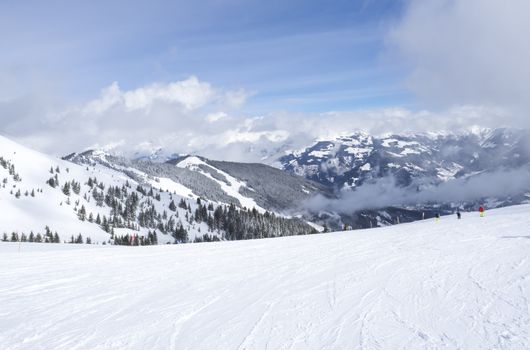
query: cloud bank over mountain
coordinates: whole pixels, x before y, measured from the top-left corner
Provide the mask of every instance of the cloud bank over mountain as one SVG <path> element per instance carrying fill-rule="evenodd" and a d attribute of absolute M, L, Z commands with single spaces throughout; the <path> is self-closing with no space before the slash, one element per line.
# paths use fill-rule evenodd
<path fill-rule="evenodd" d="M 354 191 L 343 191 L 339 199 L 331 199 L 318 195 L 304 204 L 306 208 L 315 212 L 322 210 L 331 211 L 346 214 L 350 214 L 358 210 L 377 209 L 393 206 L 405 206 L 409 205 L 418 206 L 431 203 L 464 203 L 489 198 L 507 197 L 520 194 L 530 190 L 530 168 L 518 168 L 480 174 L 469 178 L 458 178 L 437 185 L 433 185 L 417 190 L 417 186 L 400 187 L 393 176 L 385 177 L 359 187 Z"/>
<path fill-rule="evenodd" d="M 347 135 L 357 131 L 362 131 L 377 135 L 391 132 L 395 133 L 459 131 L 469 131 L 479 127 L 501 127 L 507 115 L 505 109 L 479 106 L 457 106 L 438 112 L 424 110 L 416 111 L 400 107 L 328 112 L 324 113 L 307 113 L 286 111 L 272 112 L 266 115 L 253 115 L 245 112 L 245 102 L 252 95 L 244 90 L 225 90 L 195 77 L 190 78 L 165 84 L 156 83 L 130 90 L 122 90 L 116 81 L 102 90 L 100 96 L 84 103 L 45 113 L 39 108 L 26 105 L 27 118 L 4 118 L 3 132 L 41 150 L 59 155 L 91 148 L 100 148 L 130 156 L 137 152 L 145 156 L 162 148 L 168 153 L 200 154 L 210 158 L 243 161 L 270 161 L 285 150 L 305 147 L 316 139 Z M 9 113 L 9 107 L 3 115 L 18 115 Z"/>

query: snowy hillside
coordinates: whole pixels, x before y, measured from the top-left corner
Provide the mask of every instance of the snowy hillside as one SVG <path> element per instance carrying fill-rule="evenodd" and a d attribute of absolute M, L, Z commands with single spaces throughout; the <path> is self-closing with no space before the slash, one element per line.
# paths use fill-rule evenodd
<path fill-rule="evenodd" d="M 76 202 L 82 198 L 74 192 L 71 197 L 66 195 L 61 191 L 48 185 L 47 181 L 56 174 L 64 182 L 75 179 L 84 183 L 92 176 L 97 176 L 103 183 L 121 186 L 126 181 L 119 174 L 107 173 L 102 173 L 94 169 L 88 171 L 76 165 L 38 153 L 0 136 L 0 157 L 12 167 L 12 172 L 5 166 L 0 166 L 0 179 L 2 179 L 2 185 L 0 189 L 0 212 L 2 216 L 0 222 L 0 233 L 7 232 L 25 232 L 29 235 L 30 231 L 36 232 L 43 232 L 46 224 L 54 231 L 58 231 L 63 234 L 62 240 L 70 239 L 70 235 L 76 235 L 80 233 L 85 237 L 90 237 L 96 241 L 106 241 L 110 236 L 97 225 L 88 225 L 79 219 L 74 207 L 77 208 Z M 91 203 L 84 201 L 85 208 L 95 215 L 107 214 L 102 208 L 95 205 L 95 200 Z M 85 186 L 81 185 L 85 191 Z"/>
<path fill-rule="evenodd" d="M 0 242 L 0 343 L 5 350 L 42 349 L 424 349 L 530 349 L 530 237 L 528 233 L 530 206 L 526 205 L 488 211 L 483 219 L 476 213 L 466 213 L 459 222 L 454 216 L 383 228 L 298 237 L 190 245 L 147 247 L 23 244 Z"/>
<path fill-rule="evenodd" d="M 253 202 L 246 202 L 247 209 L 236 208 L 228 202 L 209 201 L 174 178 L 165 177 L 163 172 L 157 172 L 158 177 L 135 168 L 120 166 L 109 167 L 97 162 L 82 165 L 48 156 L 31 150 L 0 135 L 0 233 L 2 240 L 20 240 L 39 241 L 71 241 L 79 237 L 78 241 L 89 239 L 94 243 L 147 244 L 185 242 L 197 240 L 242 239 L 280 236 L 287 234 L 304 234 L 313 232 L 314 228 L 300 220 L 280 217 L 265 211 Z M 225 186 L 236 194 L 240 183 L 233 181 Z M 201 184 L 194 176 L 187 176 L 190 182 Z M 166 167 L 177 168 L 171 164 Z"/>

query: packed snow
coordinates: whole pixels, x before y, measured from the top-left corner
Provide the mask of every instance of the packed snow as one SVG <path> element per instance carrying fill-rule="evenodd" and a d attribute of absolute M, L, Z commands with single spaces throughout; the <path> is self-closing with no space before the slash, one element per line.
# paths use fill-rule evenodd
<path fill-rule="evenodd" d="M 483 219 L 476 213 L 464 213 L 462 221 L 453 216 L 384 228 L 305 236 L 218 243 L 138 247 L 0 243 L 0 343 L 5 350 L 26 349 L 361 349 L 530 349 L 530 214 L 530 205 L 488 211 Z"/>

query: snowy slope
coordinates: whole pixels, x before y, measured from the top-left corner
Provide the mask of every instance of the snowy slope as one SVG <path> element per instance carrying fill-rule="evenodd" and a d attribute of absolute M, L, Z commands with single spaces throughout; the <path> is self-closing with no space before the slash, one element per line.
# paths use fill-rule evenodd
<path fill-rule="evenodd" d="M 476 213 L 465 213 L 461 221 L 452 216 L 443 218 L 438 222 L 431 220 L 376 229 L 297 237 L 173 246 L 131 247 L 23 244 L 19 253 L 17 244 L 0 243 L 0 343 L 5 350 L 28 349 L 385 349 L 530 349 L 530 215 L 530 206 L 526 205 L 488 211 L 483 219 Z"/>
<path fill-rule="evenodd" d="M 85 238 L 90 237 L 93 243 L 108 242 L 111 236 L 97 224 L 79 220 L 77 210 L 84 206 L 87 213 L 92 213 L 95 218 L 98 214 L 102 217 L 111 213 L 110 208 L 97 205 L 91 194 L 93 190 L 87 184 L 89 178 L 95 178 L 107 188 L 111 186 L 124 186 L 127 182 L 132 187 L 136 187 L 138 183 L 118 171 L 97 165 L 89 167 L 82 166 L 32 150 L 4 137 L 0 136 L 0 156 L 14 166 L 16 174 L 20 177 L 20 181 L 15 181 L 14 177 L 9 174 L 8 170 L 0 166 L 0 180 L 6 179 L 6 186 L 0 187 L 0 233 L 8 233 L 14 232 L 27 234 L 31 232 L 43 234 L 46 225 L 54 232 L 58 232 L 61 242 L 68 241 L 71 237 L 80 234 Z M 72 180 L 80 182 L 80 194 L 72 193 L 68 196 L 63 193 L 60 188 L 63 184 Z M 131 229 L 127 228 L 115 228 L 116 235 L 135 234 L 142 236 L 146 234 L 148 230 L 144 228 Z M 194 227 L 188 227 L 190 240 L 202 235 L 199 231 L 206 231 L 206 225 L 198 224 Z M 162 201 L 153 203 L 158 210 L 164 210 L 169 202 L 169 193 L 161 193 Z M 51 187 L 45 182 L 56 175 L 59 180 L 59 185 L 56 189 Z M 173 236 L 159 234 L 159 243 L 174 242 Z M 22 195 L 17 199 L 15 195 L 19 189 Z M 30 194 L 33 189 L 35 196 L 25 195 L 27 190 Z M 174 201 L 184 197 L 177 194 Z M 180 211 L 183 216 L 186 211 Z M 158 188 L 163 186 L 153 186 Z"/>
<path fill-rule="evenodd" d="M 59 231 L 63 240 L 80 233 L 95 240 L 103 241 L 108 239 L 108 234 L 96 225 L 89 225 L 79 220 L 74 210 L 74 202 L 81 197 L 73 195 L 68 206 L 67 202 L 68 197 L 59 190 L 52 188 L 45 183 L 52 175 L 48 169 L 59 167 L 60 171 L 58 175 L 62 182 L 70 181 L 74 179 L 82 182 L 82 188 L 89 177 L 96 176 L 103 182 L 107 184 L 121 184 L 126 181 L 121 174 L 111 172 L 101 172 L 96 169 L 87 170 L 79 166 L 29 149 L 4 137 L 0 136 L 0 156 L 9 161 L 15 166 L 15 171 L 20 177 L 20 181 L 15 181 L 8 173 L 7 169 L 0 167 L 0 179 L 6 179 L 6 186 L 0 189 L 0 232 L 43 232 L 46 224 L 54 231 Z M 103 214 L 103 210 L 92 203 L 85 202 L 86 207 L 95 214 L 99 213 Z M 26 196 L 25 191 L 35 191 L 35 197 Z M 16 199 L 14 195 L 20 189 L 21 197 Z M 67 232 L 68 236 L 62 236 Z"/>
<path fill-rule="evenodd" d="M 201 174 L 169 164 L 143 163 L 140 169 L 117 163 L 109 165 L 106 152 L 90 152 L 90 158 L 84 155 L 71 155 L 87 161 L 77 163 L 49 156 L 29 149 L 0 135 L 0 233 L 1 239 L 26 240 L 31 236 L 44 233 L 46 227 L 57 233 L 61 242 L 70 241 L 70 237 L 81 235 L 84 240 L 91 238 L 92 243 L 132 243 L 130 239 L 123 242 L 119 238 L 138 236 L 140 244 L 178 243 L 217 239 L 245 239 L 311 233 L 314 229 L 302 220 L 295 218 L 280 218 L 265 211 L 250 198 L 238 193 L 245 184 L 231 176 L 213 168 L 211 173 Z M 217 198 L 231 198 L 244 204 L 248 209 L 235 208 L 231 211 L 227 203 L 209 199 L 202 196 L 212 184 L 216 185 L 220 194 Z M 176 176 L 175 169 L 184 171 L 185 175 Z M 200 172 L 210 165 L 200 164 Z M 179 180 L 194 186 L 193 189 L 183 184 Z M 308 182 L 300 179 L 300 186 Z M 254 205 L 257 210 L 256 215 L 252 212 Z M 287 178 L 293 177 L 282 173 Z"/>

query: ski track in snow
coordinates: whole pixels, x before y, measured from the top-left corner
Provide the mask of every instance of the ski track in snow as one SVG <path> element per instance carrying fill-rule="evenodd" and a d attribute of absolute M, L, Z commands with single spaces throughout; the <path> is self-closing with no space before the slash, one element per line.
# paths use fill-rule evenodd
<path fill-rule="evenodd" d="M 441 222 L 426 221 L 377 229 L 306 236 L 218 243 L 139 247 L 32 244 L 22 244 L 0 243 L 0 343 L 3 350 L 29 349 L 410 349 L 530 349 L 530 205 L 525 205 L 489 211 L 484 219 L 474 213 L 466 213 L 460 221 L 453 217 L 442 217 Z"/>

